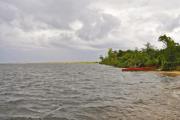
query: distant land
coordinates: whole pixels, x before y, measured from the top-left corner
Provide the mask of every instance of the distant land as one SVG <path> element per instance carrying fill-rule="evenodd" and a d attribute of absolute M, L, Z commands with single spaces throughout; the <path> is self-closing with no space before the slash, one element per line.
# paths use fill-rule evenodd
<path fill-rule="evenodd" d="M 42 62 L 38 62 L 34 61 L 36 62 L 4 62 L 0 63 L 1 64 L 59 64 L 57 63 L 62 64 L 76 64 L 74 63 L 79 64 L 77 63 L 82 64 L 94 64 L 99 62 L 95 61 L 56 61 Z"/>
<path fill-rule="evenodd" d="M 107 55 L 105 56 L 100 56 L 101 62 L 100 60 L 100 64 L 103 64 L 117 67 L 124 68 L 132 68 L 130 67 L 138 68 L 147 67 L 156 68 L 157 70 L 168 71 L 173 71 L 175 70 L 180 71 L 180 44 L 175 42 L 171 37 L 167 36 L 164 34 L 159 37 L 158 41 L 163 43 L 164 46 L 163 49 L 158 49 L 149 43 L 145 44 L 145 48 L 133 50 L 128 50 L 124 51 L 120 49 L 121 50 L 113 50 L 111 47 L 108 51 Z"/>

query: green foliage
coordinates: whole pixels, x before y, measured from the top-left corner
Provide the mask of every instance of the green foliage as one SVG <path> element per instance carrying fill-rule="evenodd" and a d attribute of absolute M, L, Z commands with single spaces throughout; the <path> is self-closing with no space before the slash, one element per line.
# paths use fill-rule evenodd
<path fill-rule="evenodd" d="M 163 70 L 165 71 L 174 70 L 176 69 L 176 64 L 173 62 L 167 62 L 163 64 L 162 69 Z"/>
<path fill-rule="evenodd" d="M 119 67 L 149 67 L 151 66 L 160 68 L 163 70 L 175 70 L 175 69 L 179 70 L 180 62 L 180 46 L 177 42 L 176 44 L 172 38 L 165 35 L 163 35 L 159 37 L 159 41 L 164 43 L 164 48 L 160 50 L 156 49 L 149 43 L 145 44 L 145 48 L 141 50 L 130 50 L 122 51 L 124 50 L 113 51 L 111 47 L 108 51 L 108 52 L 107 56 L 103 57 L 103 56 L 100 57 L 101 61 L 100 63 L 103 64 Z"/>
<path fill-rule="evenodd" d="M 176 66 L 176 70 L 180 71 L 180 66 Z"/>

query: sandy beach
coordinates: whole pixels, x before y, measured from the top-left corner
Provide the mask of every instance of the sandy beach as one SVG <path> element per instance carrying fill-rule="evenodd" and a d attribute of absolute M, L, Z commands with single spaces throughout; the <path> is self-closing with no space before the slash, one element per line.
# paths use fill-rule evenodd
<path fill-rule="evenodd" d="M 169 76 L 173 77 L 180 76 L 180 71 L 157 71 L 157 73 L 158 73 L 165 76 Z"/>

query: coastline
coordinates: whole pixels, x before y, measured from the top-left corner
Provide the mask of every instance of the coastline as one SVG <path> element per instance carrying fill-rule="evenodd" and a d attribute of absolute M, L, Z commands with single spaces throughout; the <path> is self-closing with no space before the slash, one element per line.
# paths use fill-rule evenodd
<path fill-rule="evenodd" d="M 170 71 L 163 71 L 158 69 L 145 67 L 142 67 L 142 69 L 140 68 L 135 69 L 137 68 L 121 68 L 123 72 L 130 71 L 130 72 L 139 71 L 143 71 L 147 72 L 147 71 L 151 72 L 164 76 L 169 76 L 173 77 L 180 76 L 180 71 L 176 70 Z"/>
<path fill-rule="evenodd" d="M 164 76 L 169 76 L 173 77 L 180 76 L 180 71 L 154 71 L 154 72 Z"/>

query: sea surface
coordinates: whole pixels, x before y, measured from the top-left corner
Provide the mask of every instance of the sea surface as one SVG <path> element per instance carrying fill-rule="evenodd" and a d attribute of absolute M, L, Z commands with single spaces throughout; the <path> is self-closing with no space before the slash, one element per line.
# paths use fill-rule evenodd
<path fill-rule="evenodd" d="M 0 64 L 0 120 L 180 120 L 180 77 L 175 77 L 163 76 L 153 72 L 121 72 L 121 69 L 103 65 L 95 64 Z"/>

